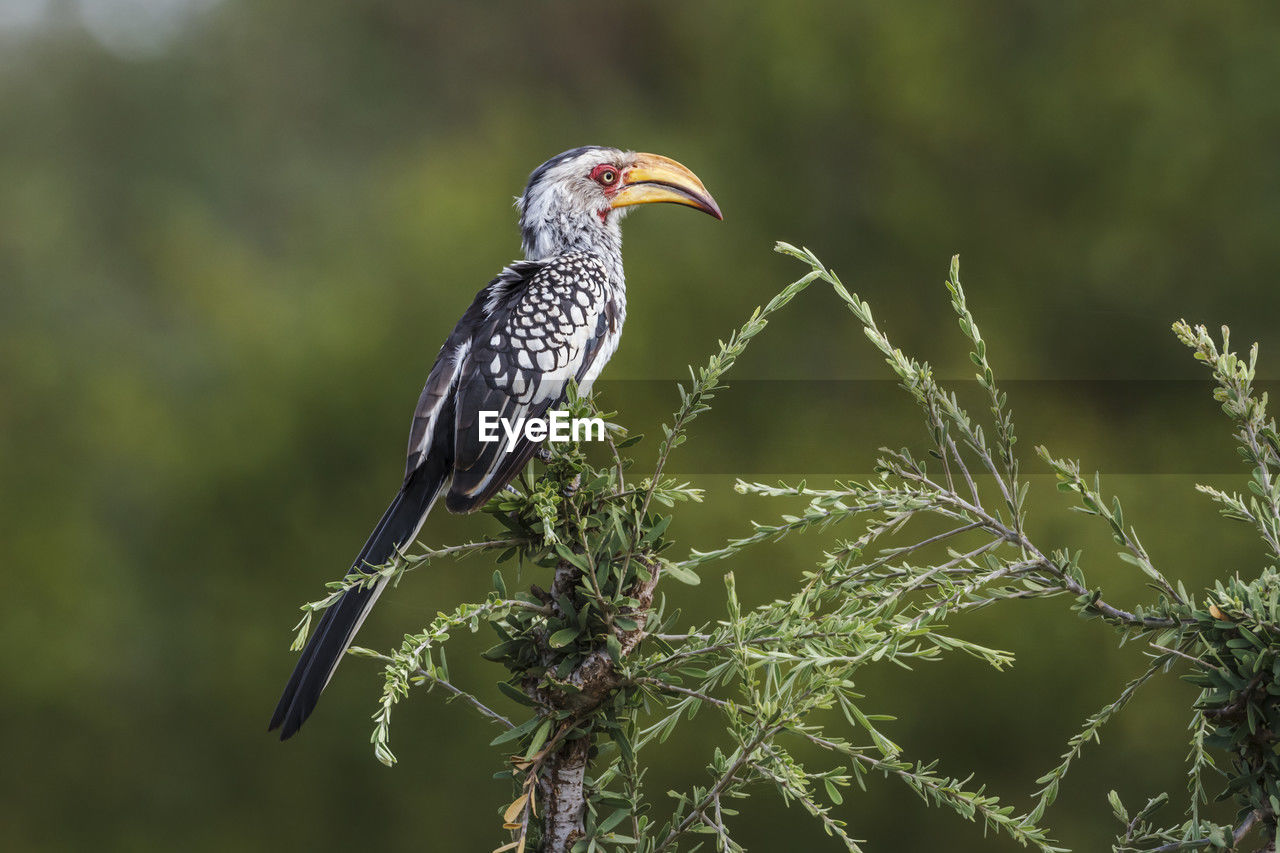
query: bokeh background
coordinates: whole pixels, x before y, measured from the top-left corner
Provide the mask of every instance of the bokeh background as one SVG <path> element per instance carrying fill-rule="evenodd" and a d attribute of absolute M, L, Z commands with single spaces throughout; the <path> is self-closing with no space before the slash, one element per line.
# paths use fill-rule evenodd
<path fill-rule="evenodd" d="M 435 351 L 475 291 L 519 249 L 511 201 L 538 162 L 568 147 L 593 142 L 666 153 L 698 171 L 727 212 L 724 224 L 679 208 L 646 209 L 626 222 L 631 316 L 601 395 L 627 425 L 650 434 L 676 400 L 672 381 L 800 270 L 770 249 L 779 238 L 811 246 L 869 301 L 895 340 L 959 381 L 970 374 L 941 283 L 955 251 L 996 366 L 1008 381 L 1033 482 L 1032 526 L 1045 545 L 1084 547 L 1091 580 L 1126 605 L 1146 594 L 1103 535 L 1050 488 L 1029 451 L 1038 442 L 1102 469 L 1159 565 L 1197 590 L 1228 571 L 1257 572 L 1262 549 L 1191 490 L 1197 480 L 1234 486 L 1243 476 L 1200 371 L 1167 330 L 1175 318 L 1231 325 L 1237 341 L 1261 340 L 1264 375 L 1279 377 L 1280 8 L 1260 4 L 950 3 L 448 3 L 411 0 L 0 0 L 0 554 L 6 575 L 0 613 L 0 846 L 7 850 L 490 850 L 503 839 L 496 809 L 510 798 L 486 724 L 436 695 L 414 695 L 396 715 L 397 768 L 377 764 L 366 739 L 381 679 L 368 661 L 348 661 L 300 738 L 281 746 L 264 728 L 294 658 L 287 650 L 297 606 L 340 574 L 397 485 L 410 412 Z M 677 520 L 678 547 L 710 547 L 785 509 L 734 495 L 732 479 L 866 474 L 880 444 L 920 446 L 925 437 L 848 315 L 815 286 L 756 341 L 717 411 L 702 420 L 672 466 L 709 490 L 708 502 Z M 910 755 L 986 782 L 1019 808 L 1081 722 L 1145 665 L 1141 652 L 1053 601 L 994 608 L 957 624 L 964 635 L 1017 652 L 1018 666 L 1003 675 L 959 659 L 915 671 L 869 673 L 868 706 L 900 717 L 888 730 Z M 1114 828 L 1103 795 L 1112 787 L 1138 803 L 1164 789 L 1181 799 L 1190 687 L 1170 678 L 1145 692 L 1075 769 L 1046 820 L 1074 850 L 1105 850 Z M 873 851 L 1013 849 L 883 779 L 838 810 Z M 378 608 L 360 643 L 384 648 L 443 608 L 484 595 L 492 567 L 476 560 L 413 575 Z M 762 792 L 736 824 L 752 850 L 835 849 L 806 816 Z M 760 602 L 789 588 L 829 540 L 821 535 L 762 550 L 732 565 L 745 599 Z M 701 782 L 716 731 L 709 725 L 652 754 L 651 792 Z M 485 637 L 462 637 L 449 656 L 456 679 L 491 697 L 500 671 L 473 658 Z M 716 566 L 698 589 L 668 589 L 691 623 L 722 612 Z M 423 535 L 441 545 L 485 530 L 485 521 L 437 514 Z"/>

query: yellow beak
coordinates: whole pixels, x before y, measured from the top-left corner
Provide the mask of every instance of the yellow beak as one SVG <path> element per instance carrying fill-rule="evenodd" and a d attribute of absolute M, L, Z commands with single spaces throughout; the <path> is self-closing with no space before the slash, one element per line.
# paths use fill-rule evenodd
<path fill-rule="evenodd" d="M 613 199 L 611 207 L 615 209 L 632 205 L 665 202 L 690 206 L 722 220 L 723 216 L 718 206 L 696 175 L 680 163 L 662 156 L 648 153 L 638 153 L 634 164 L 623 171 L 622 186 Z"/>

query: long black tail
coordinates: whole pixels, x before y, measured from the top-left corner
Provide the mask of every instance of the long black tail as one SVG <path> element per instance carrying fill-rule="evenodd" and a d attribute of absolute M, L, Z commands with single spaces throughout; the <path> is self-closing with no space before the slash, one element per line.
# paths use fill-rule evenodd
<path fill-rule="evenodd" d="M 281 729 L 281 741 L 295 734 L 314 709 L 321 694 L 353 640 L 357 631 L 384 588 L 386 580 L 371 589 L 352 588 L 324 612 L 300 657 L 272 717 L 269 730 Z M 447 477 L 445 466 L 428 461 L 409 476 L 354 561 L 351 573 L 363 571 L 365 567 L 381 565 L 391 559 L 397 549 L 406 546 L 416 534 Z"/>

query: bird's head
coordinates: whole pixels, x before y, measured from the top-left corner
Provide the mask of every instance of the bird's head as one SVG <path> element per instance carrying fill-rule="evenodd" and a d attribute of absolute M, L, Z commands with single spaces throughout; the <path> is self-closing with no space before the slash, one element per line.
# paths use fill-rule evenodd
<path fill-rule="evenodd" d="M 696 175 L 678 162 L 659 155 L 624 151 L 612 148 L 591 146 L 566 151 L 534 169 L 524 194 L 517 201 L 525 253 L 529 259 L 536 260 L 566 251 L 620 246 L 619 222 L 633 205 L 666 202 L 691 206 L 722 220 L 721 210 Z"/>

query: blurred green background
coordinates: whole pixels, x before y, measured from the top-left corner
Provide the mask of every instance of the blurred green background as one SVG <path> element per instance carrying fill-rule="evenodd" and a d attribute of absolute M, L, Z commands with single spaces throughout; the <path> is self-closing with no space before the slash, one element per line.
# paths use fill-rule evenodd
<path fill-rule="evenodd" d="M 381 679 L 368 661 L 348 661 L 300 738 L 281 746 L 264 728 L 294 658 L 287 650 L 296 607 L 341 573 L 398 484 L 410 411 L 437 348 L 474 293 L 520 248 L 511 201 L 538 162 L 568 147 L 596 142 L 667 154 L 696 170 L 727 212 L 724 224 L 677 208 L 645 209 L 626 223 L 631 312 L 623 345 L 599 387 L 624 423 L 649 434 L 676 400 L 671 382 L 800 270 L 770 250 L 777 238 L 810 245 L 867 300 L 896 341 L 959 380 L 970 374 L 941 283 L 953 251 L 1019 419 L 1025 453 L 1039 441 L 1105 471 L 1159 565 L 1195 589 L 1230 571 L 1257 572 L 1262 550 L 1191 490 L 1197 480 L 1233 486 L 1243 478 L 1200 371 L 1167 330 L 1174 319 L 1231 324 L 1238 342 L 1262 341 L 1265 375 L 1279 376 L 1280 8 L 1254 3 L 429 3 L 416 0 L 0 0 L 0 550 L 7 576 L 0 612 L 0 846 L 7 850 L 490 850 L 503 839 L 496 808 L 510 800 L 487 725 L 436 695 L 415 695 L 397 711 L 395 770 L 376 764 L 366 738 Z M 678 547 L 710 547 L 785 508 L 735 496 L 731 479 L 866 474 L 878 446 L 926 439 L 847 314 L 815 286 L 753 344 L 719 410 L 703 419 L 672 466 L 709 490 L 709 501 L 677 519 Z M 1051 601 L 992 609 L 957 624 L 964 635 L 1017 652 L 1018 666 L 1002 675 L 962 660 L 870 677 L 868 706 L 901 717 L 888 729 L 908 754 L 988 783 L 1020 808 L 1082 720 L 1143 668 L 1142 652 Z M 1137 803 L 1162 790 L 1181 796 L 1190 687 L 1171 678 L 1148 689 L 1075 769 L 1046 821 L 1075 850 L 1105 850 L 1113 831 L 1103 794 L 1112 787 Z M 1013 849 L 882 779 L 838 810 L 873 851 Z M 379 607 L 359 641 L 385 647 L 441 609 L 485 594 L 492 567 L 477 560 L 413 575 Z M 1036 476 L 1031 525 L 1044 544 L 1086 546 L 1090 578 L 1123 605 L 1145 594 L 1105 537 Z M 752 850 L 835 849 L 806 816 L 763 791 L 736 824 Z M 788 588 L 829 540 L 817 536 L 762 550 L 733 566 L 745 600 L 762 601 Z M 651 793 L 702 781 L 715 730 L 704 726 L 652 755 Z M 499 669 L 473 657 L 491 638 L 463 637 L 449 656 L 456 679 L 491 697 Z M 723 588 L 711 570 L 698 590 L 667 590 L 691 620 L 717 617 Z M 423 535 L 442 545 L 485 530 L 485 521 L 436 515 Z"/>

